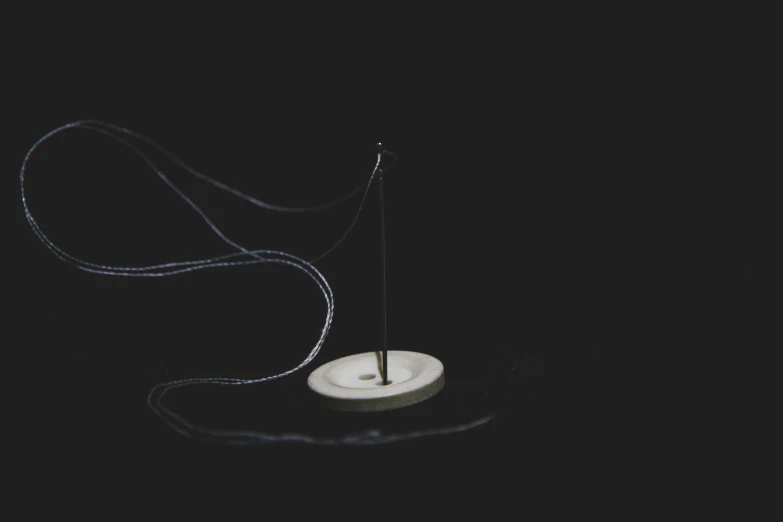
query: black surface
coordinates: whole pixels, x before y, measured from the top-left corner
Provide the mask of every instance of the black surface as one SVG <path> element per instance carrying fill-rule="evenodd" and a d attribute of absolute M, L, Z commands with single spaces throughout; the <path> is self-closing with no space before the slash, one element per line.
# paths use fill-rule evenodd
<path fill-rule="evenodd" d="M 412 409 L 359 418 L 314 409 L 305 384 L 307 374 L 328 359 L 380 348 L 380 274 L 376 191 L 372 191 L 355 229 L 340 248 L 317 265 L 334 288 L 336 308 L 334 326 L 319 356 L 304 370 L 277 382 L 237 388 L 201 387 L 172 395 L 172 403 L 211 426 L 332 435 L 372 428 L 393 432 L 450 425 L 500 411 L 496 421 L 468 432 L 367 448 L 310 447 L 296 444 L 233 448 L 187 440 L 173 432 L 145 405 L 147 391 L 160 381 L 203 375 L 264 376 L 290 368 L 306 357 L 322 325 L 325 305 L 311 281 L 293 270 L 272 266 L 206 271 L 148 281 L 111 278 L 80 272 L 59 261 L 39 243 L 25 221 L 16 186 L 9 182 L 8 208 L 15 208 L 7 291 L 9 343 L 21 362 L 12 368 L 20 419 L 19 444 L 57 475 L 79 467 L 90 479 L 141 470 L 149 477 L 185 476 L 199 468 L 243 475 L 256 468 L 283 470 L 295 463 L 375 462 L 400 469 L 428 457 L 491 469 L 549 467 L 556 463 L 654 461 L 676 444 L 680 399 L 673 397 L 674 384 L 696 356 L 709 362 L 754 339 L 758 307 L 769 271 L 769 208 L 748 143 L 723 135 L 724 116 L 703 109 L 708 94 L 676 92 L 665 100 L 658 90 L 625 91 L 622 99 L 598 85 L 613 85 L 610 74 L 593 68 L 594 85 L 569 88 L 571 75 L 515 85 L 499 74 L 455 88 L 439 74 L 404 91 L 356 88 L 338 98 L 336 86 L 306 89 L 301 82 L 247 82 L 243 74 L 228 74 L 213 92 L 199 82 L 201 68 L 177 73 L 163 61 L 100 71 L 88 63 L 86 75 L 71 67 L 55 82 L 57 68 L 42 68 L 18 85 L 22 117 L 8 121 L 3 157 L 7 180 L 17 175 L 25 151 L 41 136 L 58 125 L 87 117 L 109 121 L 145 134 L 197 169 L 261 199 L 283 205 L 310 205 L 339 197 L 370 177 L 379 140 L 400 159 L 385 181 L 390 348 L 424 351 L 444 361 L 448 386 L 439 397 Z M 76 130 L 54 140 L 31 160 L 28 186 L 31 209 L 53 242 L 68 252 L 93 262 L 126 265 L 165 262 L 229 252 L 195 214 L 130 154 L 108 140 Z M 308 258 L 320 253 L 344 232 L 359 198 L 319 215 L 282 217 L 238 202 L 173 170 L 172 175 L 232 238 L 249 247 L 279 248 Z M 413 73 L 390 78 L 394 88 L 418 78 Z"/>

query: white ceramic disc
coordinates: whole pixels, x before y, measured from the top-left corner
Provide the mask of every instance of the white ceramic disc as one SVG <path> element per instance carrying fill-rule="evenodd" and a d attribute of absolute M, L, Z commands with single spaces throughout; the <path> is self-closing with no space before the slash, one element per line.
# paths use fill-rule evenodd
<path fill-rule="evenodd" d="M 361 412 L 380 411 L 400 408 L 423 401 L 437 394 L 445 384 L 444 366 L 438 359 L 425 354 L 407 351 L 387 351 L 389 384 L 383 385 L 381 352 L 370 352 L 348 356 L 326 363 L 311 373 L 308 379 L 308 385 L 318 396 L 327 407 L 343 411 L 357 411 Z"/>

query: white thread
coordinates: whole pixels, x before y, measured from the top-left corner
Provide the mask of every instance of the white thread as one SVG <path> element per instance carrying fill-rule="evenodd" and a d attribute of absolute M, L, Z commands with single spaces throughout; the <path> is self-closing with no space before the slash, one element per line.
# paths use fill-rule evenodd
<path fill-rule="evenodd" d="M 341 244 L 356 223 L 384 154 L 394 155 L 387 151 L 379 151 L 376 163 L 368 182 L 359 186 L 349 194 L 331 202 L 311 207 L 283 207 L 266 203 L 243 193 L 195 170 L 146 137 L 128 129 L 109 123 L 93 120 L 80 120 L 54 129 L 35 142 L 24 157 L 20 173 L 20 189 L 25 216 L 37 236 L 59 259 L 84 271 L 106 275 L 133 277 L 161 277 L 209 268 L 265 263 L 276 263 L 294 267 L 304 272 L 317 284 L 327 303 L 327 313 L 320 337 L 306 358 L 297 367 L 278 374 L 256 379 L 214 378 L 190 378 L 155 385 L 148 395 L 148 406 L 175 430 L 185 436 L 206 439 L 217 438 L 228 444 L 254 444 L 276 442 L 301 442 L 315 444 L 376 444 L 426 436 L 463 431 L 483 424 L 495 417 L 494 413 L 471 422 L 453 427 L 384 435 L 375 429 L 339 438 L 324 438 L 292 433 L 277 435 L 259 432 L 209 429 L 195 425 L 163 406 L 162 399 L 170 389 L 197 384 L 244 385 L 270 381 L 292 374 L 307 365 L 317 356 L 328 334 L 334 315 L 334 299 L 332 291 L 325 278 L 312 264 L 325 257 Z M 30 157 L 41 144 L 60 132 L 77 128 L 91 130 L 113 138 L 132 150 L 179 196 L 194 209 L 219 238 L 239 251 L 233 253 L 206 259 L 136 267 L 100 265 L 91 263 L 66 253 L 58 247 L 43 233 L 28 208 L 24 185 L 25 170 Z M 140 149 L 129 142 L 124 136 L 140 140 L 156 149 L 189 173 L 231 194 L 260 207 L 279 212 L 308 212 L 330 208 L 349 199 L 365 186 L 364 192 L 355 216 L 346 231 L 335 244 L 319 256 L 309 261 L 285 252 L 264 249 L 250 250 L 228 238 L 189 197 L 184 194 Z M 251 256 L 249 260 L 227 260 Z"/>

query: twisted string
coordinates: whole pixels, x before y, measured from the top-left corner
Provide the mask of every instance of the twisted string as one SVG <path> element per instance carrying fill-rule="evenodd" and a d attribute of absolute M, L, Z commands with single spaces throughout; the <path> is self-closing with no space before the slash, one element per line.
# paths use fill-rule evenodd
<path fill-rule="evenodd" d="M 468 423 L 447 428 L 413 431 L 401 434 L 384 434 L 376 429 L 335 438 L 315 437 L 300 433 L 273 434 L 253 431 L 224 430 L 208 428 L 194 424 L 166 407 L 162 401 L 169 391 L 185 386 L 205 384 L 220 385 L 243 385 L 260 383 L 282 378 L 303 368 L 317 356 L 328 335 L 334 316 L 334 296 L 326 278 L 312 265 L 336 249 L 350 233 L 359 217 L 373 180 L 379 172 L 384 154 L 397 158 L 389 151 L 379 150 L 375 165 L 368 181 L 341 198 L 312 207 L 285 207 L 264 202 L 220 182 L 192 168 L 145 136 L 123 127 L 95 120 L 80 120 L 54 129 L 35 142 L 25 155 L 20 172 L 20 188 L 25 217 L 39 240 L 59 259 L 83 271 L 99 274 L 126 277 L 159 277 L 175 275 L 203 269 L 264 263 L 275 263 L 293 267 L 303 272 L 315 282 L 325 299 L 327 308 L 325 320 L 317 341 L 303 361 L 294 368 L 274 375 L 251 379 L 215 377 L 182 379 L 158 384 L 151 389 L 147 398 L 149 407 L 172 428 L 183 436 L 240 445 L 280 442 L 293 442 L 330 445 L 339 444 L 375 444 L 461 431 L 486 423 L 495 416 L 489 415 Z M 57 134 L 74 129 L 83 129 L 96 132 L 116 140 L 131 150 L 148 166 L 182 199 L 189 205 L 220 239 L 237 251 L 210 258 L 142 266 L 118 266 L 95 264 L 72 255 L 57 247 L 45 234 L 30 211 L 25 186 L 25 175 L 30 157 L 45 142 Z M 229 238 L 192 199 L 185 195 L 141 149 L 132 143 L 130 139 L 135 139 L 157 150 L 178 166 L 194 176 L 252 204 L 272 211 L 293 213 L 321 211 L 343 203 L 364 189 L 357 211 L 345 232 L 331 247 L 315 258 L 307 260 L 282 251 L 263 249 L 250 249 Z"/>

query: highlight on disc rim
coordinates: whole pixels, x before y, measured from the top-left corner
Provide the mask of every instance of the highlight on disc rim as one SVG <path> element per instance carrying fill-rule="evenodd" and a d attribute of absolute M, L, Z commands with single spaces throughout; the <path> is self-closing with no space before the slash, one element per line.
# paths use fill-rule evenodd
<path fill-rule="evenodd" d="M 445 385 L 444 367 L 440 360 L 427 354 L 417 352 L 388 350 L 389 383 L 384 385 L 381 377 L 382 369 L 379 352 L 367 352 L 343 357 L 326 363 L 312 372 L 308 378 L 308 385 L 315 395 L 316 400 L 327 408 L 342 411 L 369 412 L 383 411 L 401 408 L 422 402 L 436 395 Z"/>

